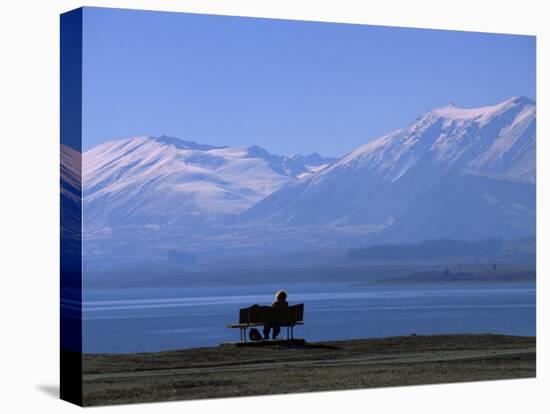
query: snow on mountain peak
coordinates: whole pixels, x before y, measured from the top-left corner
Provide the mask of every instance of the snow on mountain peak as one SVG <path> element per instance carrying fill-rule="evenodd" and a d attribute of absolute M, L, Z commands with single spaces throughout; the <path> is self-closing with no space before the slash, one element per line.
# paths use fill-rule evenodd
<path fill-rule="evenodd" d="M 428 115 L 443 118 L 450 120 L 475 120 L 476 122 L 483 123 L 488 121 L 492 117 L 517 106 L 532 105 L 536 104 L 528 98 L 521 96 L 516 96 L 495 105 L 473 108 L 461 108 L 452 103 L 442 107 L 434 109 L 428 112 Z"/>
<path fill-rule="evenodd" d="M 215 146 L 200 144 L 196 142 L 184 140 L 179 138 L 163 135 L 159 137 L 150 138 L 160 143 L 173 146 L 178 149 L 192 149 L 204 151 L 208 151 L 214 149 L 223 149 L 228 147 L 226 146 Z"/>
<path fill-rule="evenodd" d="M 530 144 L 534 149 L 534 126 L 532 126 L 536 113 L 535 103 L 528 98 L 516 96 L 495 105 L 465 109 L 452 104 L 431 110 L 418 118 L 406 127 L 393 131 L 358 148 L 346 156 L 319 175 L 311 178 L 316 181 L 321 181 L 325 175 L 342 167 L 360 169 L 367 165 L 371 175 L 381 177 L 387 181 L 394 181 L 399 179 L 411 168 L 421 162 L 435 162 L 442 168 L 449 168 L 455 164 L 481 171 L 509 175 L 521 170 L 527 176 L 535 169 L 530 167 L 529 155 L 522 161 L 523 167 L 518 169 L 511 165 L 518 162 L 521 153 L 530 154 Z"/>

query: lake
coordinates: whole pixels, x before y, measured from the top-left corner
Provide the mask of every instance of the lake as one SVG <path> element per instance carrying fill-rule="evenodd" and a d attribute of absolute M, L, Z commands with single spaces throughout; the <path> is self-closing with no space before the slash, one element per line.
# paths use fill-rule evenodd
<path fill-rule="evenodd" d="M 270 304 L 276 291 L 284 287 L 289 293 L 288 303 L 305 303 L 304 326 L 295 327 L 295 337 L 312 341 L 378 337 L 417 334 L 458 333 L 492 333 L 533 336 L 536 332 L 536 296 L 534 283 L 373 286 L 354 287 L 344 284 L 295 284 L 282 286 L 269 284 L 221 286 L 198 288 L 160 288 L 85 290 L 83 309 L 84 353 L 114 353 L 145 352 L 218 345 L 222 342 L 239 340 L 239 329 L 228 329 L 225 324 L 238 322 L 238 309 L 254 304 Z M 283 327 L 281 336 L 287 335 Z"/>

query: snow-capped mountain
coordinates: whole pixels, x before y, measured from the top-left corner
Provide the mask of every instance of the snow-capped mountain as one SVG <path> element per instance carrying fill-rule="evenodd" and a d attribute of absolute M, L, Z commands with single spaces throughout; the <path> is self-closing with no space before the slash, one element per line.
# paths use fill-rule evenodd
<path fill-rule="evenodd" d="M 411 219 L 416 216 L 410 209 L 425 208 L 428 200 L 420 207 L 419 200 L 431 191 L 437 191 L 449 199 L 444 208 L 458 211 L 437 211 L 441 216 L 459 217 L 462 224 L 477 214 L 475 208 L 464 205 L 469 199 L 453 192 L 468 189 L 456 183 L 464 177 L 479 176 L 502 184 L 523 185 L 534 193 L 535 169 L 535 142 L 536 108 L 534 102 L 524 97 L 515 97 L 496 105 L 471 109 L 462 109 L 451 104 L 425 113 L 409 125 L 365 144 L 322 171 L 276 191 L 242 214 L 243 222 L 260 224 L 305 225 L 327 224 L 340 225 L 376 224 L 385 225 L 400 222 L 399 218 L 406 212 L 410 218 L 408 226 L 418 230 L 414 235 L 409 231 L 409 238 L 423 237 L 422 224 Z M 514 198 L 514 191 L 509 194 L 504 191 L 508 198 L 505 203 L 495 195 L 488 195 L 481 204 L 500 218 L 501 235 L 534 233 L 534 198 Z M 448 175 L 457 172 L 454 180 L 442 181 Z M 460 204 L 452 204 L 454 195 Z M 441 188 L 447 182 L 450 188 Z M 436 205 L 429 210 L 434 214 Z M 506 212 L 495 213 L 503 208 Z M 461 236 L 468 236 L 466 231 Z"/>
<path fill-rule="evenodd" d="M 236 148 L 211 146 L 166 136 L 158 137 L 142 137 L 106 142 L 84 153 L 83 158 L 84 215 L 86 225 L 96 229 L 114 226 L 135 225 L 198 224 L 215 221 L 227 215 L 240 213 L 275 191 L 329 165 L 334 160 L 322 158 L 318 155 L 285 157 L 271 154 L 260 147 Z"/>
<path fill-rule="evenodd" d="M 82 154 L 84 247 L 88 260 L 97 260 L 98 265 L 132 263 L 141 257 L 163 261 L 171 250 L 190 252 L 200 258 L 272 253 L 358 245 L 370 242 L 407 242 L 435 238 L 477 239 L 485 237 L 533 237 L 535 233 L 535 147 L 536 105 L 528 98 L 516 97 L 492 106 L 464 109 L 449 105 L 426 112 L 408 125 L 367 143 L 340 159 L 323 158 L 317 154 L 285 156 L 275 155 L 257 146 L 244 148 L 216 147 L 170 137 L 140 137 L 104 143 Z M 69 207 L 72 195 L 78 194 L 79 155 L 67 149 L 62 155 L 62 201 Z"/>
<path fill-rule="evenodd" d="M 81 170 L 82 158 L 81 153 L 65 145 L 61 145 L 60 150 L 60 192 L 61 214 L 61 229 L 62 237 L 75 236 L 79 237 L 81 218 Z"/>

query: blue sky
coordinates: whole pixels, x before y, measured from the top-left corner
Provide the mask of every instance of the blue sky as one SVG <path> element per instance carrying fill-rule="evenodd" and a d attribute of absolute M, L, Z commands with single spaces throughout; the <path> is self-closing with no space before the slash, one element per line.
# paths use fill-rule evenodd
<path fill-rule="evenodd" d="M 413 29 L 327 23 L 91 8 L 84 9 L 83 112 L 83 150 L 88 149 L 104 141 L 140 135 L 170 135 L 207 144 L 238 146 L 260 145 L 271 152 L 282 154 L 318 152 L 328 156 L 339 156 L 389 131 L 406 125 L 426 110 L 452 102 L 461 107 L 481 106 L 496 103 L 515 95 L 523 95 L 535 100 L 535 37 L 524 36 Z"/>

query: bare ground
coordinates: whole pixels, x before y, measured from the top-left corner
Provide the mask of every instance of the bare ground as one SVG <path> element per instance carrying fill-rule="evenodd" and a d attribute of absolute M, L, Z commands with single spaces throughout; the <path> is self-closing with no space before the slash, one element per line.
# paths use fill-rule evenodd
<path fill-rule="evenodd" d="M 105 354 L 83 355 L 84 405 L 97 405 L 175 400 L 319 391 L 488 380 L 536 377 L 536 352 L 535 337 L 488 335 L 452 335 L 396 337 L 376 339 L 323 342 L 291 347 L 280 346 L 244 347 L 225 346 L 152 353 L 130 354 Z"/>

